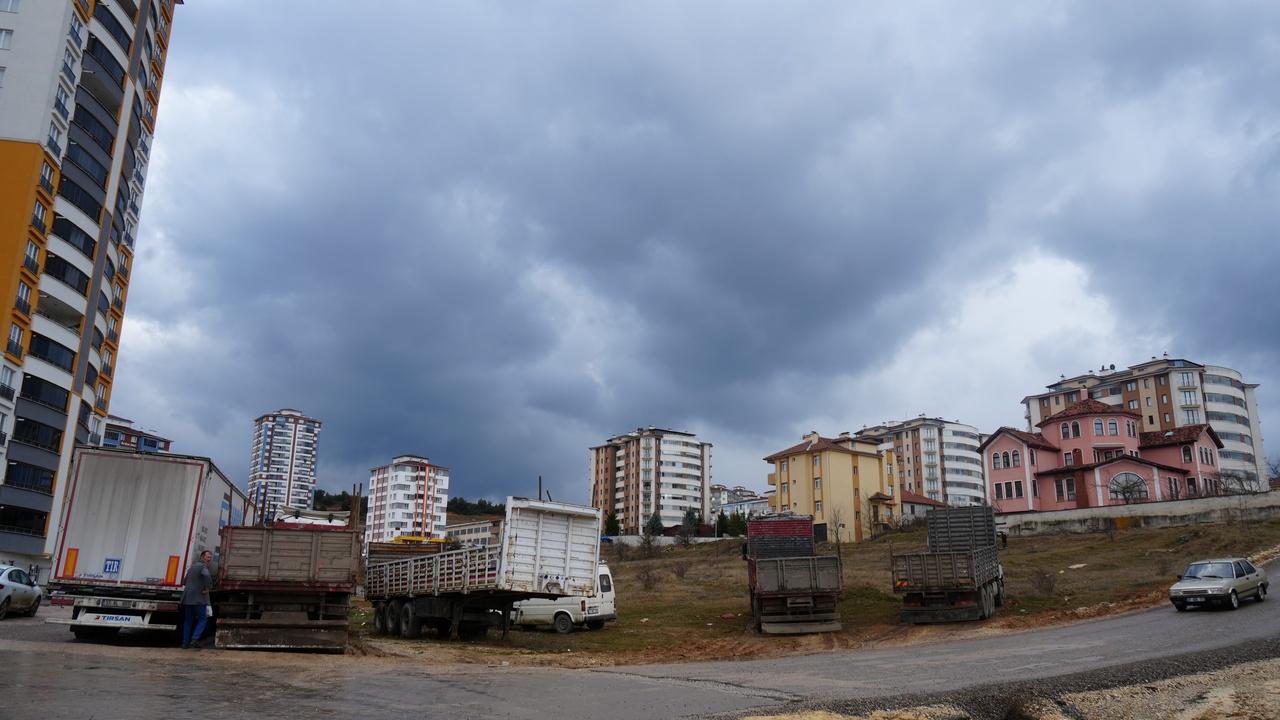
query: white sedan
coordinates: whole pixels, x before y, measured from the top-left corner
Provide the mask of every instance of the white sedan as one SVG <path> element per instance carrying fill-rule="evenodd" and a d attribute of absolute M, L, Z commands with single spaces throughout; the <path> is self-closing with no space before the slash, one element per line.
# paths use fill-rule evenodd
<path fill-rule="evenodd" d="M 20 611 L 29 617 L 36 615 L 42 600 L 42 591 L 39 585 L 22 569 L 5 565 L 0 565 L 0 619 L 4 619 L 10 612 Z"/>

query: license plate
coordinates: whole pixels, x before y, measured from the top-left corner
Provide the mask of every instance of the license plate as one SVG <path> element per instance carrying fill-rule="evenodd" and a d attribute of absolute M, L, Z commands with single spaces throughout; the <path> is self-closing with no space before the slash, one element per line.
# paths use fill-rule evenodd
<path fill-rule="evenodd" d="M 100 606 L 105 607 L 116 607 L 123 608 L 132 607 L 132 602 L 127 600 L 111 599 L 105 599 L 100 601 Z"/>
<path fill-rule="evenodd" d="M 587 609 L 587 615 L 591 615 L 598 614 L 599 610 L 600 609 L 595 607 L 591 607 Z"/>
<path fill-rule="evenodd" d="M 1204 602 L 1206 598 L 1198 597 L 1190 597 L 1192 598 L 1187 598 L 1187 602 L 1193 603 L 1197 603 Z"/>

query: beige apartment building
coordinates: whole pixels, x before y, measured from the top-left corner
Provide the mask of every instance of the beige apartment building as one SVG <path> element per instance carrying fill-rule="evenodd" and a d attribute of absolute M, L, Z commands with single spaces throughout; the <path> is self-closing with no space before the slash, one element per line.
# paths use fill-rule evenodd
<path fill-rule="evenodd" d="M 775 510 L 813 516 L 817 540 L 836 540 L 838 531 L 840 541 L 862 541 L 896 522 L 899 504 L 893 476 L 886 469 L 886 457 L 878 448 L 878 441 L 842 433 L 838 438 L 823 438 L 815 431 L 804 437 L 801 443 L 763 458 L 774 466 L 767 483 L 775 489 L 773 504 Z"/>
<path fill-rule="evenodd" d="M 707 522 L 713 521 L 711 514 L 711 443 L 703 442 L 691 433 L 649 426 L 611 439 L 603 445 L 591 448 L 591 505 L 605 513 L 616 512 L 624 535 L 638 535 L 651 516 L 657 513 L 666 529 L 679 525 L 690 507 Z"/>

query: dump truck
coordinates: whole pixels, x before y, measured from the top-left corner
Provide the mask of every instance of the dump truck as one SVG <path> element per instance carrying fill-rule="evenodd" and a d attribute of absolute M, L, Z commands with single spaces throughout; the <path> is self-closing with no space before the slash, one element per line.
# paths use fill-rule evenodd
<path fill-rule="evenodd" d="M 124 628 L 176 631 L 181 623 L 180 599 L 186 571 L 204 549 L 215 551 L 211 572 L 218 570 L 218 529 L 256 521 L 255 510 L 243 492 L 230 482 L 208 458 L 78 445 L 73 453 L 55 546 L 54 566 L 48 588 L 51 604 L 73 607 L 71 618 L 50 618 L 47 623 L 68 625 L 78 639 L 106 638 Z"/>
<path fill-rule="evenodd" d="M 898 554 L 890 550 L 893 590 L 904 599 L 899 619 L 905 624 L 959 621 L 985 619 L 994 615 L 996 608 L 1003 605 L 1004 595 L 1003 573 L 998 551 L 998 537 L 993 508 L 989 506 L 933 508 L 926 513 L 928 550 Z"/>
<path fill-rule="evenodd" d="M 747 522 L 747 540 L 743 546 L 743 556 L 748 564 L 748 576 L 754 628 L 765 634 L 802 634 L 839 631 L 842 626 L 836 605 L 842 593 L 842 571 L 840 557 L 833 555 L 819 555 L 815 552 L 813 517 L 788 514 L 755 518 Z"/>
<path fill-rule="evenodd" d="M 497 544 L 442 551 L 424 546 L 422 554 L 366 565 L 365 596 L 373 604 L 375 632 L 414 638 L 427 626 L 450 638 L 481 636 L 499 625 L 506 637 L 514 603 L 534 598 L 589 597 L 596 591 L 602 513 L 597 509 L 573 504 L 508 497 L 502 532 Z"/>
<path fill-rule="evenodd" d="M 277 518 L 264 526 L 226 526 L 221 529 L 220 560 L 211 599 L 215 608 L 215 636 L 217 647 L 232 649 L 262 649 L 343 652 L 347 644 L 351 598 L 356 585 L 360 559 L 360 533 L 347 525 L 308 521 L 309 516 L 323 513 L 300 511 Z"/>

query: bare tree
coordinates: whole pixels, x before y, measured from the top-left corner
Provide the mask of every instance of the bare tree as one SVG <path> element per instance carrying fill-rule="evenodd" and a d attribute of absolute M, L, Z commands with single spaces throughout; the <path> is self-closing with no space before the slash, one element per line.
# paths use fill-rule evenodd
<path fill-rule="evenodd" d="M 834 532 L 834 536 L 838 555 L 842 566 L 842 550 L 841 545 L 844 526 L 844 509 L 837 505 L 827 512 L 828 521 Z"/>
<path fill-rule="evenodd" d="M 1119 499 L 1125 504 L 1149 501 L 1150 495 L 1147 483 L 1137 473 L 1123 472 L 1111 479 L 1108 486 L 1110 496 L 1114 499 Z"/>
<path fill-rule="evenodd" d="M 1269 486 L 1263 484 L 1242 471 L 1236 470 L 1221 470 L 1211 475 L 1217 482 L 1222 495 L 1233 495 L 1254 494 L 1267 491 Z"/>

